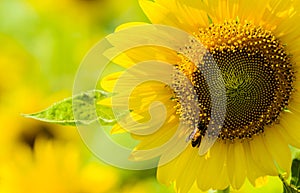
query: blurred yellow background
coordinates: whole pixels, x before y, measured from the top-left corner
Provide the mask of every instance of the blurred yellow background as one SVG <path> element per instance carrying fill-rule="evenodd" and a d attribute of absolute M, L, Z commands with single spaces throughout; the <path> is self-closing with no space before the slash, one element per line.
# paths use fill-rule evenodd
<path fill-rule="evenodd" d="M 147 21 L 136 0 L 62 0 L 58 1 L 48 0 L 0 0 L 0 127 L 0 192 L 7 193 L 93 193 L 172 192 L 165 187 L 158 184 L 155 179 L 155 170 L 143 171 L 126 171 L 109 166 L 94 157 L 84 145 L 75 127 L 65 127 L 48 124 L 22 117 L 20 113 L 31 113 L 41 110 L 62 99 L 71 96 L 73 83 L 77 68 L 88 50 L 105 36 L 113 32 L 117 26 L 125 22 L 134 21 Z"/>
<path fill-rule="evenodd" d="M 62 99 L 71 96 L 73 83 L 77 68 L 89 49 L 106 35 L 113 32 L 116 27 L 123 23 L 133 21 L 148 21 L 139 6 L 137 0 L 62 0 L 58 1 L 50 0 L 0 0 L 0 121 L 0 192 L 7 193 L 119 193 L 148 193 L 159 192 L 166 193 L 173 192 L 173 188 L 160 185 L 155 181 L 155 169 L 144 171 L 126 171 L 107 165 L 94 157 L 84 145 L 75 127 L 65 127 L 48 124 L 22 117 L 20 113 L 31 113 L 41 110 Z"/>

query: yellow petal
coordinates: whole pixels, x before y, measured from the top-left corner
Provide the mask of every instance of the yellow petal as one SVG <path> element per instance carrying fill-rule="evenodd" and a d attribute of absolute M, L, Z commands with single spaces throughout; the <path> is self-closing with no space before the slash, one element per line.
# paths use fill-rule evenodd
<path fill-rule="evenodd" d="M 178 171 L 176 170 L 177 166 L 178 158 L 176 158 L 165 164 L 159 164 L 159 167 L 157 169 L 157 180 L 162 183 L 168 185 L 170 185 L 177 177 Z"/>
<path fill-rule="evenodd" d="M 252 21 L 254 20 L 254 23 L 259 24 L 261 20 L 265 10 L 268 4 L 268 0 L 264 1 L 254 1 L 250 3 L 247 1 L 230 0 L 226 1 L 212 0 L 203 0 L 205 9 L 207 13 L 211 18 L 214 23 L 223 23 L 225 19 L 229 20 L 231 19 L 235 20 L 238 17 L 240 21 L 244 22 L 245 20 Z"/>
<path fill-rule="evenodd" d="M 155 2 L 154 2 L 147 0 L 139 0 L 139 3 L 143 11 L 152 23 L 157 23 L 171 25 L 175 26 L 178 21 L 174 16 L 175 15 L 170 14 L 170 10 Z"/>
<path fill-rule="evenodd" d="M 300 127 L 299 116 L 298 116 L 294 113 L 290 112 L 286 112 L 281 118 L 280 121 L 280 125 L 282 125 L 282 129 L 290 136 L 295 140 L 292 141 L 295 141 L 297 145 L 298 144 L 300 143 L 300 133 L 299 131 Z M 292 143 L 291 141 L 290 143 Z"/>
<path fill-rule="evenodd" d="M 117 81 L 122 74 L 122 72 L 118 72 L 111 74 L 104 77 L 101 81 L 101 87 L 105 90 L 109 92 L 113 92 L 115 85 Z"/>
<path fill-rule="evenodd" d="M 287 143 L 297 148 L 300 148 L 300 139 L 295 137 L 296 136 L 293 136 L 289 133 L 283 128 L 282 124 L 281 124 L 277 124 L 273 126 L 277 128 L 276 129 Z M 282 123 L 282 121 L 280 122 Z"/>
<path fill-rule="evenodd" d="M 179 22 L 177 23 L 177 27 L 178 27 L 192 33 L 196 31 L 201 27 L 206 27 L 209 23 L 206 11 L 203 9 L 204 7 L 203 3 L 201 1 L 193 0 L 183 0 L 185 1 L 171 0 L 167 1 L 163 0 L 156 0 L 155 2 L 160 5 L 170 10 L 170 14 L 174 15 L 174 16 Z"/>
<path fill-rule="evenodd" d="M 103 99 L 97 102 L 97 104 L 109 107 L 112 107 L 112 98 L 106 98 L 104 99 Z"/>
<path fill-rule="evenodd" d="M 163 153 L 160 159 L 160 163 L 168 163 L 168 162 L 176 157 L 182 153 L 180 152 L 184 152 L 186 148 L 190 147 L 191 145 L 190 143 L 186 141 L 190 133 L 185 131 L 187 131 L 186 125 L 182 124 L 180 124 L 176 132 L 173 136 L 168 142 L 169 147 L 166 152 Z M 192 148 L 195 149 L 198 151 L 198 149 L 196 148 Z M 197 154 L 199 154 L 198 152 Z M 200 155 L 199 157 L 201 157 Z M 201 159 L 203 159 L 202 157 Z"/>
<path fill-rule="evenodd" d="M 119 124 L 115 124 L 112 128 L 111 130 L 111 134 L 115 134 L 128 132 L 126 130 L 122 128 Z"/>
<path fill-rule="evenodd" d="M 246 157 L 247 169 L 247 176 L 250 182 L 253 186 L 258 186 L 259 184 L 257 183 L 260 181 L 256 179 L 260 179 L 260 177 L 265 175 L 265 172 L 262 171 L 255 162 L 251 154 L 251 152 L 249 142 L 244 142 L 243 145 Z"/>
<path fill-rule="evenodd" d="M 278 172 L 271 155 L 267 148 L 266 148 L 265 144 L 261 135 L 257 135 L 259 136 L 254 136 L 252 140 L 250 142 L 249 140 L 250 149 L 252 157 L 255 162 L 257 166 L 259 166 L 261 170 L 265 172 L 265 174 L 270 175 L 274 175 L 272 176 L 278 175 Z"/>
<path fill-rule="evenodd" d="M 188 192 L 194 183 L 197 175 L 198 175 L 198 173 L 194 171 L 198 171 L 199 165 L 199 156 L 196 148 L 193 148 L 189 145 L 185 151 L 184 151 L 180 157 L 180 158 L 179 162 L 177 166 L 178 168 L 182 168 L 180 173 L 178 177 L 176 182 L 176 186 L 178 190 L 178 192 L 182 192 L 183 193 Z"/>
<path fill-rule="evenodd" d="M 130 27 L 140 26 L 145 25 L 149 25 L 148 23 L 142 22 L 127 22 L 129 23 L 125 23 L 118 26 L 115 30 L 117 32 L 121 30 L 126 29 Z"/>
<path fill-rule="evenodd" d="M 158 101 L 162 103 L 164 106 L 166 110 L 166 117 L 170 117 L 171 115 L 175 113 L 176 109 L 173 107 L 176 106 L 176 102 L 172 100 L 171 99 L 173 95 L 172 91 L 162 83 L 151 81 L 152 82 L 147 82 L 140 85 L 134 88 L 133 92 L 131 94 L 129 101 L 130 105 L 130 109 L 134 112 L 143 116 L 149 120 L 151 119 L 149 112 L 150 107 L 154 108 L 153 103 Z"/>
<path fill-rule="evenodd" d="M 129 49 L 121 53 L 117 56 L 115 56 L 116 52 L 119 53 L 113 48 L 109 49 L 105 51 L 104 55 L 109 58 L 111 58 L 113 62 L 125 68 L 128 68 L 143 61 L 156 60 L 165 62 L 172 65 L 177 63 L 179 61 L 179 57 L 177 55 L 176 51 L 168 49 L 168 48 L 157 46 L 139 46 L 141 47 L 137 47 Z"/>
<path fill-rule="evenodd" d="M 271 128 L 266 128 L 265 131 L 264 139 L 266 146 L 271 154 L 273 158 L 282 170 L 289 173 L 291 166 L 292 159 L 291 156 L 291 152 L 289 148 L 288 147 L 287 143 L 284 139 L 276 129 L 275 127 Z"/>
<path fill-rule="evenodd" d="M 225 163 L 226 158 L 226 154 L 223 153 L 227 151 L 227 144 L 222 143 L 224 142 L 217 141 L 212 147 L 209 151 L 209 156 L 202 156 L 203 161 L 202 162 L 202 166 L 198 172 L 197 182 L 198 186 L 201 190 L 205 191 L 211 188 L 216 189 L 225 189 L 229 184 L 229 182 L 227 174 L 227 167 Z"/>
<path fill-rule="evenodd" d="M 143 135 L 134 135 L 133 137 L 136 139 L 141 140 L 140 144 L 136 147 L 137 150 L 148 149 L 158 147 L 164 144 L 171 139 L 171 138 L 175 133 L 178 128 L 178 119 L 176 118 L 170 117 L 168 121 L 158 130 L 156 132 L 149 135 L 141 136 Z"/>
<path fill-rule="evenodd" d="M 197 174 L 198 169 L 197 169 L 199 165 L 201 165 L 200 161 L 200 156 L 198 156 L 197 149 L 189 147 L 187 147 L 177 156 L 167 162 L 164 161 L 167 159 L 160 159 L 159 166 L 157 172 L 157 178 L 159 182 L 169 185 L 171 181 L 172 182 L 176 181 L 176 187 L 181 190 L 185 190 L 189 189 L 191 185 L 190 186 L 191 180 L 193 185 L 193 183 Z M 189 180 L 188 184 L 183 184 L 185 183 L 187 179 L 185 178 L 189 178 Z M 166 154 L 170 153 L 167 150 Z M 191 175 L 191 177 L 188 177 L 188 175 Z M 168 156 L 164 155 L 164 156 L 169 157 L 171 156 Z M 190 168 L 185 168 L 188 167 Z"/>
<path fill-rule="evenodd" d="M 234 189 L 240 189 L 244 182 L 246 177 L 246 159 L 245 152 L 243 146 L 241 142 L 236 142 L 232 144 L 230 144 L 228 145 L 227 160 L 227 169 L 229 179 L 231 184 Z"/>

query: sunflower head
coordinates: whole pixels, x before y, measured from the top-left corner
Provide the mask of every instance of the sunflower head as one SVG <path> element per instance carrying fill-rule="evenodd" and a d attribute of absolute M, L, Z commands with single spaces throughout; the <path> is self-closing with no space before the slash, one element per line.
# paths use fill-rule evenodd
<path fill-rule="evenodd" d="M 300 141 L 296 136 L 300 136 L 297 132 L 299 111 L 299 83 L 297 82 L 300 38 L 297 32 L 299 28 L 297 21 L 300 15 L 297 8 L 299 1 L 287 2 L 280 0 L 250 2 L 246 0 L 240 1 L 198 1 L 162 0 L 153 1 L 141 0 L 140 4 L 151 22 L 155 24 L 162 24 L 178 28 L 188 33 L 190 37 L 183 42 L 178 49 L 162 48 L 153 43 L 141 48 L 135 48 L 124 52 L 122 56 L 118 56 L 115 61 L 126 69 L 145 60 L 160 60 L 168 63 L 175 69 L 171 73 L 171 81 L 169 85 L 164 87 L 152 82 L 149 87 L 139 86 L 139 92 L 130 94 L 132 105 L 131 114 L 150 118 L 147 109 L 153 101 L 159 100 L 163 102 L 167 108 L 167 117 L 162 127 L 149 135 L 142 135 L 135 133 L 138 127 L 133 130 L 127 128 L 140 143 L 135 149 L 133 156 L 140 160 L 143 156 L 138 150 L 150 150 L 168 144 L 160 153 L 161 157 L 158 173 L 158 179 L 165 183 L 175 182 L 178 192 L 187 192 L 195 181 L 201 190 L 214 189 L 223 189 L 230 185 L 234 188 L 239 189 L 247 177 L 254 187 L 261 177 L 267 175 L 277 175 L 282 171 L 289 173 L 291 164 L 291 155 L 288 144 L 299 147 Z M 111 80 L 118 80 L 120 76 L 113 75 L 108 78 L 104 78 L 102 85 L 111 84 Z M 155 40 L 161 34 L 157 33 L 148 37 L 147 43 Z M 169 38 L 177 45 L 181 36 Z M 174 158 L 165 163 L 166 157 Z M 172 142 L 175 138 L 178 144 Z M 149 159 L 149 153 L 144 155 Z M 161 76 L 168 74 L 161 72 Z"/>
<path fill-rule="evenodd" d="M 209 135 L 218 135 L 219 139 L 233 141 L 237 139 L 250 139 L 255 135 L 263 133 L 265 126 L 274 124 L 279 121 L 279 117 L 282 111 L 286 109 L 293 91 L 293 81 L 295 80 L 294 71 L 290 55 L 286 52 L 285 47 L 271 32 L 248 22 L 242 24 L 238 21 L 226 21 L 221 24 L 213 24 L 194 33 L 195 36 L 199 42 L 203 43 L 208 52 L 204 54 L 193 51 L 198 48 L 192 44 L 200 44 L 191 40 L 191 45 L 185 47 L 185 53 L 190 58 L 199 57 L 198 63 L 193 63 L 184 57 L 177 67 L 180 70 L 189 78 L 193 85 L 196 92 L 200 110 L 199 117 L 195 116 L 191 118 L 200 119 L 192 144 L 200 142 L 202 137 L 207 133 Z M 210 132 L 206 130 L 211 118 L 211 110 L 212 104 L 211 95 L 219 93 L 212 93 L 213 90 L 222 90 L 222 86 L 225 87 L 226 97 L 226 102 L 223 97 L 219 97 L 219 100 L 214 101 L 219 107 L 221 103 L 226 103 L 226 109 L 225 120 L 222 116 L 218 116 L 214 122 L 218 122 Z M 174 81 L 175 88 L 179 88 L 177 98 L 182 98 L 182 93 L 183 87 L 180 81 Z M 182 108 L 183 104 L 178 104 L 178 113 L 184 119 L 190 119 Z M 205 73 L 212 71 L 216 64 L 220 70 L 223 77 L 219 77 L 214 73 Z M 196 98 L 186 97 L 184 102 L 190 104 Z M 208 80 L 214 82 L 210 87 L 207 82 Z M 214 132 L 217 128 L 221 129 L 219 133 Z"/>

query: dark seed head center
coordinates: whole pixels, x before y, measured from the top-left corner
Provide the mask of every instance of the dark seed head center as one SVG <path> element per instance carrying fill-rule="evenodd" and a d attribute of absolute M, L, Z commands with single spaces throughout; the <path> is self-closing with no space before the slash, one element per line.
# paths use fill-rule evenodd
<path fill-rule="evenodd" d="M 227 21 L 222 24 L 217 24 L 211 25 L 207 28 L 200 29 L 195 35 L 198 40 L 205 46 L 209 53 L 204 55 L 202 61 L 198 64 L 194 64 L 185 58 L 178 65 L 178 69 L 187 75 L 191 81 L 198 98 L 199 107 L 201 111 L 195 119 L 199 118 L 199 123 L 194 127 L 198 128 L 197 136 L 203 137 L 207 132 L 210 135 L 216 135 L 204 129 L 203 124 L 207 126 L 210 120 L 212 103 L 210 89 L 207 83 L 207 78 L 212 81 L 218 77 L 208 77 L 203 75 L 203 67 L 207 70 L 213 67 L 212 63 L 216 63 L 221 72 L 226 94 L 226 109 L 225 118 L 223 124 L 216 126 L 222 129 L 217 135 L 219 139 L 230 140 L 250 138 L 255 135 L 263 133 L 266 125 L 270 125 L 276 123 L 279 119 L 281 113 L 287 106 L 293 89 L 294 73 L 290 56 L 286 53 L 284 45 L 269 31 L 249 23 L 242 24 L 235 21 Z M 186 114 L 179 104 L 178 112 L 184 121 Z M 212 84 L 217 91 L 219 84 Z M 174 82 L 175 87 L 181 87 Z M 193 48 L 193 46 L 184 48 L 187 49 Z"/>

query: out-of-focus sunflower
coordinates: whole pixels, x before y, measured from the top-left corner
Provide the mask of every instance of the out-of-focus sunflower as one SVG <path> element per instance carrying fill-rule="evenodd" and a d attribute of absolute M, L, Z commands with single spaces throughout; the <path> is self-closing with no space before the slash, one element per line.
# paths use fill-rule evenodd
<path fill-rule="evenodd" d="M 201 112 L 194 117 L 187 117 L 180 99 L 180 91 L 170 89 L 163 84 L 154 81 L 140 85 L 130 94 L 130 108 L 132 116 L 140 115 L 139 121 L 149 121 L 149 115 L 147 110 L 151 102 L 159 100 L 165 104 L 168 112 L 166 121 L 160 129 L 151 135 L 133 135 L 141 141 L 135 150 L 145 150 L 157 147 L 167 142 L 173 136 L 180 121 L 199 119 L 195 131 L 191 136 L 191 144 L 178 156 L 167 164 L 159 166 L 156 176 L 161 183 L 169 184 L 174 181 L 178 192 L 187 192 L 195 182 L 201 190 L 216 189 L 224 189 L 229 186 L 239 190 L 247 177 L 253 186 L 263 182 L 266 175 L 276 176 L 281 172 L 289 173 L 291 166 L 291 154 L 288 145 L 300 147 L 300 134 L 299 130 L 300 102 L 298 71 L 300 60 L 299 11 L 300 1 L 267 0 L 261 1 L 254 1 L 242 0 L 238 1 L 222 0 L 201 1 L 197 0 L 158 0 L 154 1 L 140 0 L 141 7 L 152 23 L 172 26 L 183 30 L 194 36 L 210 53 L 220 70 L 224 81 L 226 96 L 226 111 L 224 125 L 218 125 L 221 133 L 208 133 L 207 127 L 210 121 L 211 113 L 211 101 L 209 89 L 204 76 L 194 63 L 174 51 L 158 47 L 151 46 L 129 50 L 115 59 L 115 62 L 126 68 L 132 67 L 136 63 L 146 60 L 157 59 L 173 64 L 179 70 L 190 80 L 198 97 L 197 101 Z M 216 142 L 204 156 L 198 155 L 198 149 L 205 135 L 218 138 Z M 107 76 L 102 80 L 101 84 L 104 89 L 112 91 L 116 81 L 123 73 L 119 72 Z M 209 68 L 213 62 L 204 56 L 201 66 Z M 182 45 L 185 51 L 193 54 L 193 41 L 190 46 Z M 112 131 L 120 131 L 120 125 L 115 125 Z M 174 83 L 179 89 L 184 87 L 180 83 Z M 136 24 L 128 24 L 119 28 L 128 27 Z M 192 97 L 186 103 L 194 102 Z M 165 151 L 162 156 L 169 153 Z M 108 100 L 101 103 L 106 104 Z"/>
<path fill-rule="evenodd" d="M 62 96 L 52 96 L 50 100 L 48 95 L 47 100 L 45 95 L 38 91 L 21 84 L 14 84 L 23 80 L 15 80 L 10 83 L 13 88 L 7 88 L 3 87 L 3 91 L 11 90 L 9 92 L 2 92 L 0 104 L 1 104 L 0 119 L 1 123 L 0 152 L 0 173 L 1 183 L 0 192 L 6 193 L 41 192 L 110 192 L 115 189 L 119 179 L 117 171 L 98 162 L 89 162 L 90 156 L 83 151 L 84 147 L 80 146 L 80 139 L 75 129 L 47 124 L 30 120 L 21 116 L 21 112 L 29 112 L 36 111 L 41 106 L 49 105 L 49 100 L 54 101 Z M 15 72 L 19 77 L 23 76 L 15 69 L 12 71 L 9 70 L 12 64 L 8 65 L 3 72 L 14 74 Z"/>
<path fill-rule="evenodd" d="M 117 171 L 98 162 L 90 162 L 91 156 L 84 151 L 84 147 L 80 146 L 81 142 L 77 132 L 72 128 L 70 128 L 47 124 L 30 120 L 21 116 L 21 113 L 33 112 L 67 95 L 66 91 L 49 96 L 37 85 L 43 82 L 36 72 L 35 60 L 18 42 L 9 36 L 1 34 L 0 39 L 3 44 L 0 54 L 0 81 L 0 130 L 1 134 L 0 139 L 0 180 L 1 178 L 0 192 L 7 193 L 42 192 L 104 192 L 110 192 L 115 189 L 119 179 Z M 32 82 L 36 82 L 33 86 Z"/>
<path fill-rule="evenodd" d="M 77 146 L 71 143 L 64 143 L 57 141 L 46 140 L 42 137 L 36 140 L 34 148 L 34 153 L 32 154 L 30 149 L 26 146 L 19 147 L 12 152 L 13 156 L 11 157 L 9 162 L 1 163 L 0 171 L 1 183 L 0 192 L 16 192 L 20 193 L 25 192 L 66 192 L 90 192 L 88 193 L 111 192 L 114 188 L 118 181 L 118 176 L 117 171 L 98 162 L 83 162 L 81 154 Z"/>

